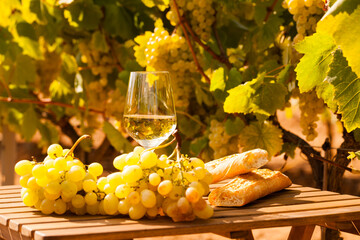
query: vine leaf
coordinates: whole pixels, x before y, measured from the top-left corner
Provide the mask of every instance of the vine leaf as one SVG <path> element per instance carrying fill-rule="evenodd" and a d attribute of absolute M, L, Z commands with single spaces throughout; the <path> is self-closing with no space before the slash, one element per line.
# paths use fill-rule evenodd
<path fill-rule="evenodd" d="M 334 54 L 334 61 L 330 65 L 330 70 L 326 79 L 328 81 L 334 85 L 335 92 L 334 99 L 337 103 L 339 107 L 338 113 L 342 114 L 342 119 L 341 119 L 344 123 L 344 125 L 348 132 L 360 127 L 360 84 L 359 77 L 353 72 L 346 59 L 342 54 L 341 50 L 337 50 Z"/>
<path fill-rule="evenodd" d="M 230 118 L 228 119 L 227 119 L 224 126 L 225 126 L 225 130 L 228 135 L 233 136 L 240 134 L 242 130 L 245 126 L 245 125 L 244 121 L 239 118 L 232 119 Z"/>
<path fill-rule="evenodd" d="M 132 147 L 128 140 L 125 138 L 123 136 L 112 124 L 106 121 L 105 121 L 103 125 L 103 130 L 106 135 L 106 136 L 111 144 L 116 150 L 120 152 L 123 151 L 128 152 L 132 151 Z"/>
<path fill-rule="evenodd" d="M 119 36 L 124 39 L 127 39 L 135 37 L 134 27 L 133 29 L 134 24 L 131 17 L 124 7 L 120 6 L 108 5 L 105 6 L 106 12 L 104 23 L 104 27 L 107 32 L 114 36 Z"/>
<path fill-rule="evenodd" d="M 323 82 L 333 57 L 331 53 L 335 50 L 336 46 L 334 42 L 332 37 L 326 33 L 318 32 L 311 36 L 306 38 L 302 42 L 298 43 L 295 47 L 298 52 L 305 54 L 301 59 L 297 66 L 295 70 L 297 74 L 297 78 L 299 86 L 300 92 L 306 92 L 312 89 Z"/>
<path fill-rule="evenodd" d="M 231 89 L 228 91 L 229 95 L 226 99 L 224 105 L 224 111 L 228 113 L 255 113 L 262 114 L 268 116 L 274 114 L 277 109 L 282 108 L 285 103 L 285 97 L 287 93 L 287 90 L 282 84 L 273 82 L 265 81 L 265 73 L 260 73 L 258 77 L 250 81 Z"/>
<path fill-rule="evenodd" d="M 29 56 L 23 55 L 18 55 L 16 59 L 15 70 L 14 79 L 13 79 L 15 84 L 20 85 L 31 83 L 35 81 L 36 75 L 36 68 L 33 59 L 32 60 Z"/>
<path fill-rule="evenodd" d="M 278 128 L 267 121 L 263 122 L 253 122 L 249 125 L 244 128 L 239 136 L 240 144 L 243 148 L 243 152 L 249 150 L 256 148 L 261 148 L 267 150 L 270 156 L 272 156 L 276 154 L 282 150 L 283 141 L 282 140 L 282 131 Z"/>
<path fill-rule="evenodd" d="M 225 80 L 225 75 L 224 68 L 220 67 L 221 68 L 216 69 L 213 73 L 210 84 L 210 91 L 214 91 L 218 89 L 222 91 L 224 91 L 225 87 L 226 87 Z"/>
<path fill-rule="evenodd" d="M 261 51 L 266 49 L 274 40 L 279 31 L 280 27 L 283 23 L 283 19 L 279 18 L 281 17 L 275 16 L 274 15 L 270 17 L 268 21 L 264 23 L 259 27 L 259 31 L 254 35 L 254 41 L 257 45 L 258 50 Z"/>

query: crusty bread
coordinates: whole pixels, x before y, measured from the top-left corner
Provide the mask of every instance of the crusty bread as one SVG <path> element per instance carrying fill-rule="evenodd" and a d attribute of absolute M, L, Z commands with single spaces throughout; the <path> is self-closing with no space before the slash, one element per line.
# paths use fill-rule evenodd
<path fill-rule="evenodd" d="M 259 149 L 255 149 L 249 151 L 224 157 L 216 160 L 211 161 L 205 164 L 205 168 L 213 175 L 213 179 L 212 183 L 215 183 L 225 179 L 232 178 L 240 174 L 244 174 L 260 167 L 264 165 L 268 162 L 268 154 L 266 150 Z"/>
<path fill-rule="evenodd" d="M 292 183 L 290 179 L 285 175 L 278 171 L 273 171 L 269 169 L 257 169 L 245 174 L 241 175 L 237 177 L 228 183 L 224 185 L 213 190 L 209 195 L 208 199 L 211 205 L 220 206 L 242 206 L 250 202 L 274 192 L 279 191 L 291 185 Z"/>

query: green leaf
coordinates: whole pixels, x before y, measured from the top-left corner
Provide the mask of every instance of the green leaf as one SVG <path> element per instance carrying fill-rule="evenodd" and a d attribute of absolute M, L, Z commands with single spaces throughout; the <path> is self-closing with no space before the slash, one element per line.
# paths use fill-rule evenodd
<path fill-rule="evenodd" d="M 134 23 L 131 17 L 124 7 L 121 6 L 107 5 L 105 7 L 106 14 L 105 15 L 104 26 L 105 30 L 113 36 L 119 36 L 124 39 L 130 39 L 135 37 Z"/>
<path fill-rule="evenodd" d="M 291 66 L 290 64 L 288 65 L 286 65 L 285 68 L 281 70 L 276 79 L 276 82 L 280 83 L 284 85 L 285 85 L 289 78 Z"/>
<path fill-rule="evenodd" d="M 239 137 L 240 144 L 243 148 L 243 151 L 251 150 L 252 149 L 259 148 L 267 150 L 269 154 L 269 156 L 273 156 L 281 151 L 283 143 L 282 138 L 282 131 L 275 126 L 268 122 L 253 122 L 244 128 Z"/>
<path fill-rule="evenodd" d="M 38 144 L 41 147 L 46 147 L 52 144 L 52 143 L 56 143 L 59 142 L 59 133 L 55 125 L 50 122 L 51 121 L 47 121 L 44 123 L 39 122 L 38 127 L 41 137 Z"/>
<path fill-rule="evenodd" d="M 283 19 L 277 16 L 272 15 L 269 19 L 268 21 L 261 25 L 256 33 L 255 32 L 254 39 L 253 38 L 254 42 L 256 48 L 258 48 L 258 51 L 262 51 L 266 49 L 269 45 L 273 43 L 275 38 L 279 32 L 280 31 L 280 27 L 283 23 Z"/>
<path fill-rule="evenodd" d="M 201 152 L 207 145 L 209 141 L 209 139 L 205 136 L 197 138 L 192 141 L 191 142 L 190 147 L 190 151 L 196 156 L 198 156 Z"/>
<path fill-rule="evenodd" d="M 99 6 L 95 5 L 92 0 L 77 0 L 79 1 L 74 1 L 68 6 L 64 12 L 64 16 L 68 21 L 70 25 L 77 28 L 77 27 L 82 28 L 86 30 L 93 30 L 97 29 L 101 19 L 103 16 L 102 12 Z"/>
<path fill-rule="evenodd" d="M 243 82 L 243 78 L 241 73 L 235 68 L 231 68 L 228 74 L 228 78 L 226 82 L 226 88 L 224 89 L 228 90 L 233 88 L 239 85 Z"/>
<path fill-rule="evenodd" d="M 36 59 L 42 59 L 43 57 L 42 53 L 41 52 L 40 47 L 36 33 L 34 28 L 31 24 L 24 22 L 20 22 L 16 24 L 16 29 L 18 36 L 16 37 L 16 41 L 23 50 L 23 54 L 28 55 L 33 58 Z"/>
<path fill-rule="evenodd" d="M 330 0 L 331 9 L 330 7 L 323 17 L 323 19 L 330 15 L 332 15 L 334 16 L 342 12 L 346 12 L 350 14 L 355 10 L 360 3 L 359 1 L 353 0 L 336 0 L 336 2 L 334 3 L 335 0 Z"/>
<path fill-rule="evenodd" d="M 23 117 L 21 127 L 21 132 L 23 136 L 26 141 L 30 141 L 37 129 L 38 121 L 38 117 L 33 107 L 31 105 L 24 114 Z"/>
<path fill-rule="evenodd" d="M 74 56 L 63 52 L 61 55 L 62 63 L 62 67 L 63 65 L 64 70 L 70 74 L 77 72 L 78 65 L 77 64 L 76 60 Z"/>
<path fill-rule="evenodd" d="M 220 67 L 221 68 L 216 69 L 213 73 L 210 84 L 210 91 L 212 91 L 212 92 L 218 89 L 222 91 L 226 90 L 225 89 L 225 75 L 224 68 Z"/>
<path fill-rule="evenodd" d="M 227 119 L 224 125 L 226 133 L 231 136 L 234 136 L 240 134 L 240 133 L 245 126 L 245 125 L 244 121 L 239 118 L 233 118 L 235 119 L 228 118 L 230 119 Z"/>
<path fill-rule="evenodd" d="M 253 102 L 257 107 L 258 108 L 254 108 L 254 112 L 266 115 L 271 115 L 275 114 L 276 110 L 279 109 L 283 108 L 283 107 L 285 103 L 285 98 L 288 92 L 286 87 L 283 85 L 278 83 L 268 82 L 270 83 L 266 83 L 262 84 L 256 92 L 255 95 L 252 100 Z"/>
<path fill-rule="evenodd" d="M 343 52 L 343 56 L 347 59 L 349 65 L 356 74 L 360 77 L 360 63 L 359 59 L 360 53 L 360 44 L 359 40 L 360 36 L 360 6 L 349 16 L 345 16 L 339 24 L 338 26 L 338 30 L 334 32 L 333 36 L 336 42 L 341 48 Z M 334 18 L 338 18 L 338 15 Z"/>
<path fill-rule="evenodd" d="M 111 144 L 117 151 L 122 152 L 128 152 L 132 151 L 132 147 L 133 148 L 127 139 L 110 123 L 106 121 L 105 121 L 103 125 L 103 130 L 106 135 L 106 136 Z"/>
<path fill-rule="evenodd" d="M 286 142 L 283 143 L 285 144 L 283 144 L 281 152 L 284 152 L 285 153 L 292 158 L 296 157 L 295 156 L 295 151 L 297 147 L 297 145 L 295 144 L 290 143 Z"/>
<path fill-rule="evenodd" d="M 302 42 L 298 43 L 295 47 L 298 52 L 305 54 L 301 59 L 296 68 L 298 84 L 301 92 L 305 92 L 312 89 L 323 82 L 333 57 L 332 52 L 337 48 L 331 36 L 327 34 L 318 32 L 311 36 L 306 38 Z"/>
<path fill-rule="evenodd" d="M 254 85 L 259 82 L 262 83 L 264 79 L 265 73 L 263 73 L 257 78 L 231 89 L 228 91 L 229 95 L 225 100 L 224 105 L 224 111 L 228 113 L 248 113 L 252 112 L 253 108 L 252 103 L 252 97 L 255 93 L 257 89 L 254 89 Z"/>
<path fill-rule="evenodd" d="M 348 64 L 345 57 L 344 57 L 339 49 L 334 54 L 334 61 L 330 65 L 330 70 L 327 77 L 327 81 L 334 85 L 335 92 L 334 99 L 337 103 L 339 107 L 338 113 L 342 115 L 341 121 L 344 121 L 344 126 L 348 132 L 360 127 L 360 84 L 359 77 L 353 72 L 351 68 Z"/>
<path fill-rule="evenodd" d="M 316 87 L 316 92 L 318 97 L 324 100 L 324 101 L 330 109 L 334 112 L 336 112 L 337 108 L 337 104 L 334 100 L 334 86 L 328 82 L 326 80 Z"/>
<path fill-rule="evenodd" d="M 32 59 L 28 56 L 22 55 L 18 55 L 15 65 L 14 83 L 18 85 L 26 84 L 34 82 L 36 77 L 36 69 L 35 64 L 33 59 Z"/>
<path fill-rule="evenodd" d="M 196 99 L 199 104 L 199 105 L 204 104 L 208 106 L 212 106 L 214 104 L 214 100 L 211 93 L 203 89 L 202 86 L 196 85 L 195 88 L 195 95 Z"/>
<path fill-rule="evenodd" d="M 142 0 L 142 1 L 147 7 L 151 8 L 156 6 L 157 7 L 162 11 L 164 11 L 169 5 L 169 0 Z"/>
<path fill-rule="evenodd" d="M 67 102 L 71 100 L 71 98 L 69 95 L 73 93 L 72 90 L 73 90 L 71 86 L 70 86 L 68 82 L 61 78 L 58 78 L 51 83 L 49 88 L 50 94 L 52 99 L 59 101 L 62 101 Z"/>

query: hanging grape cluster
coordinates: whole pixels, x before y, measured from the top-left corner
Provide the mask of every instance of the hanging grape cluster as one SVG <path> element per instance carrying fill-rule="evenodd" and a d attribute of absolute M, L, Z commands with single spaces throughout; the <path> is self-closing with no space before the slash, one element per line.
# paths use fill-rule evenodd
<path fill-rule="evenodd" d="M 191 96 L 193 88 L 193 82 L 194 78 L 199 78 L 199 74 L 197 72 L 196 65 L 192 57 L 192 55 L 188 45 L 184 37 L 174 33 L 170 35 L 163 27 L 161 22 L 158 21 L 153 33 L 146 32 L 146 34 L 136 38 L 135 41 L 140 45 L 134 46 L 135 56 L 139 63 L 146 67 L 149 71 L 153 70 L 160 71 L 169 71 L 171 76 L 171 81 L 174 92 L 175 103 L 177 108 L 187 108 L 189 105 L 189 100 Z"/>
<path fill-rule="evenodd" d="M 209 40 L 211 36 L 211 28 L 215 21 L 215 11 L 212 6 L 214 0 L 177 0 L 176 2 L 179 9 L 180 16 L 184 17 L 189 20 L 190 26 L 194 31 L 197 36 L 201 39 L 205 41 Z M 169 6 L 171 7 L 166 16 L 172 25 L 175 26 L 179 24 L 179 20 L 176 8 L 172 1 Z"/>
<path fill-rule="evenodd" d="M 305 35 L 306 36 L 312 35 L 316 30 L 316 26 L 321 17 L 324 13 L 324 2 L 321 0 L 286 0 L 282 3 L 284 8 L 288 8 L 289 12 L 293 15 L 293 18 L 296 23 L 297 35 L 293 38 L 294 44 L 304 39 Z"/>
<path fill-rule="evenodd" d="M 317 130 L 316 132 L 317 125 L 316 121 L 320 120 L 318 115 L 322 113 L 324 110 L 324 104 L 323 100 L 318 98 L 316 92 L 314 91 L 310 91 L 305 93 L 301 93 L 299 96 L 299 107 L 301 111 L 300 121 L 300 125 L 303 131 L 302 132 L 306 137 L 307 140 L 310 141 L 314 140 L 318 135 Z"/>
<path fill-rule="evenodd" d="M 225 129 L 224 124 L 220 122 L 215 119 L 213 119 L 210 123 L 209 145 L 213 150 L 214 152 L 214 159 L 220 158 L 234 153 L 238 153 L 239 152 L 239 148 L 238 141 L 236 137 L 232 137 L 226 133 Z"/>
<path fill-rule="evenodd" d="M 126 215 L 135 220 L 145 217 L 154 218 L 159 215 L 167 215 L 175 221 L 191 221 L 197 217 L 204 219 L 210 218 L 213 214 L 213 209 L 201 196 L 209 194 L 209 185 L 212 181 L 212 176 L 205 168 L 204 162 L 200 159 L 183 157 L 177 160 L 170 159 L 165 155 L 158 157 L 152 150 L 148 151 L 141 147 L 135 147 L 133 152 L 117 156 L 113 162 L 115 168 L 120 171 L 112 173 L 106 177 L 102 177 L 103 169 L 102 164 L 94 163 L 86 166 L 67 149 L 63 149 L 60 144 L 52 144 L 47 151 L 48 155 L 43 162 L 37 162 L 26 160 L 19 161 L 15 166 L 15 172 L 21 176 L 20 181 L 22 187 L 21 197 L 25 205 L 39 209 L 43 214 L 63 214 L 70 211 L 78 215 L 90 214 L 95 215 Z"/>

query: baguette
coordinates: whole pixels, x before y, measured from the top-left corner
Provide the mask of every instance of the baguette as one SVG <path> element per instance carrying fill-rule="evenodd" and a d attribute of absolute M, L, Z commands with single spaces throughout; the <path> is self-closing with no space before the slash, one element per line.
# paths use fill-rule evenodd
<path fill-rule="evenodd" d="M 247 173 L 264 165 L 268 162 L 268 154 L 266 150 L 258 149 L 248 151 L 239 154 L 235 154 L 211 161 L 205 164 L 205 168 L 213 175 L 213 179 L 212 183 L 215 183 L 225 179 L 232 178 L 240 174 Z"/>
<path fill-rule="evenodd" d="M 269 169 L 257 169 L 245 174 L 241 175 L 237 177 L 228 183 L 224 185 L 213 190 L 209 195 L 208 199 L 211 205 L 218 206 L 242 206 L 250 202 L 274 192 L 279 191 L 291 185 L 292 183 L 290 179 L 285 175 L 278 171 L 273 171 Z"/>

